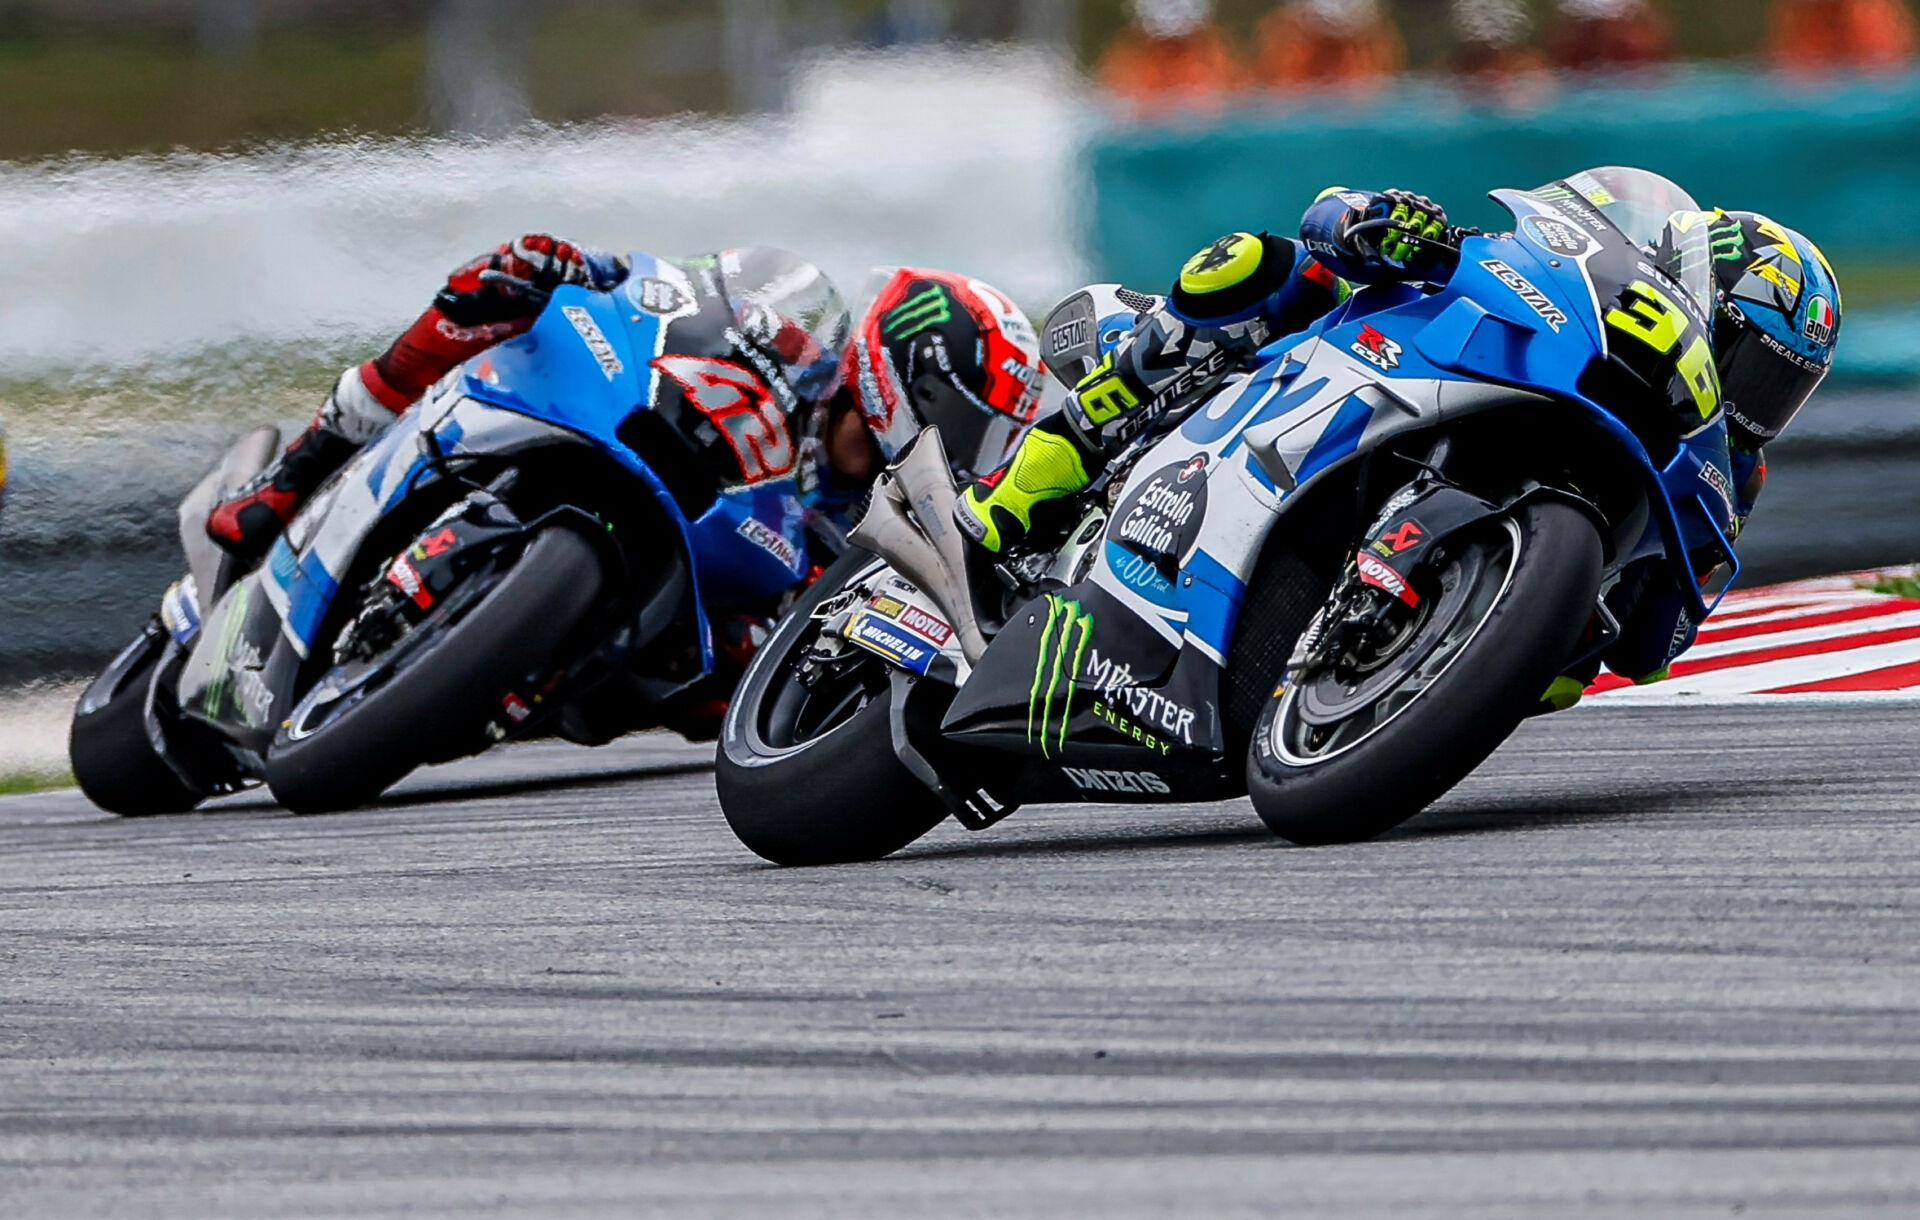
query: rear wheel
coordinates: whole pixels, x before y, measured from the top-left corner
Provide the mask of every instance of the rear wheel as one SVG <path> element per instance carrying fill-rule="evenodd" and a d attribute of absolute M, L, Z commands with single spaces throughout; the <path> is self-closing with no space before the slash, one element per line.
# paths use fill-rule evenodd
<path fill-rule="evenodd" d="M 564 641 L 597 605 L 603 573 L 593 546 L 569 528 L 553 527 L 540 532 L 515 558 L 504 556 L 467 579 L 485 586 L 461 616 L 447 621 L 428 620 L 380 654 L 336 667 L 314 684 L 280 729 L 266 759 L 266 780 L 277 800 L 295 812 L 324 812 L 364 805 L 422 763 L 456 757 L 484 745 L 483 728 L 498 714 L 502 699 L 530 676 L 557 665 Z"/>
<path fill-rule="evenodd" d="M 197 806 L 206 794 L 180 778 L 160 752 L 167 726 L 159 717 L 149 717 L 148 701 L 155 671 L 168 655 L 170 640 L 164 629 L 155 621 L 88 686 L 78 702 L 70 730 L 69 757 L 78 784 L 88 799 L 104 810 L 130 817 L 185 812 Z"/>
<path fill-rule="evenodd" d="M 1509 736 L 1572 654 L 1596 599 L 1603 561 L 1600 539 L 1590 520 L 1569 505 L 1550 501 L 1528 504 L 1460 541 L 1432 571 L 1420 608 L 1366 648 L 1313 664 L 1288 678 L 1263 708 L 1250 748 L 1247 775 L 1255 810 L 1274 832 L 1298 844 L 1318 844 L 1368 839 L 1412 816 L 1471 772 Z M 1338 592 L 1328 614 L 1341 612 Z"/>
<path fill-rule="evenodd" d="M 720 741 L 716 778 L 722 810 L 739 841 L 763 858 L 782 865 L 815 865 L 880 859 L 920 838 L 947 816 L 945 806 L 899 760 L 892 747 L 891 714 L 897 690 L 883 661 L 852 649 L 835 663 L 808 663 L 822 626 L 812 615 L 876 562 L 871 554 L 854 550 L 831 566 L 797 602 L 753 660 L 731 703 Z"/>

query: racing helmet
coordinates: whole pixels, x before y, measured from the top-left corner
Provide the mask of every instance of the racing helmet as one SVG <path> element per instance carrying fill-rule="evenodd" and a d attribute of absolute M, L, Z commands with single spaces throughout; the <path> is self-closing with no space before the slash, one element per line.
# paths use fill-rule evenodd
<path fill-rule="evenodd" d="M 769 247 L 745 247 L 722 251 L 716 257 L 719 286 L 732 312 L 741 352 L 769 382 L 786 410 L 822 401 L 838 387 L 840 354 L 851 328 L 851 313 L 833 282 L 819 266 L 786 251 Z"/>
<path fill-rule="evenodd" d="M 842 376 L 885 459 L 892 460 L 927 424 L 937 425 L 950 461 L 969 477 L 997 467 L 1038 411 L 1042 370 L 1037 337 L 1029 321 L 1005 294 L 981 281 L 941 271 L 909 267 L 892 270 L 864 314 L 843 358 Z"/>
<path fill-rule="evenodd" d="M 1778 437 L 1830 371 L 1843 305 L 1835 274 L 1822 253 L 1807 237 L 1754 212 L 1715 212 L 1710 231 L 1716 282 L 1715 350 L 1730 438 L 1753 450 Z"/>

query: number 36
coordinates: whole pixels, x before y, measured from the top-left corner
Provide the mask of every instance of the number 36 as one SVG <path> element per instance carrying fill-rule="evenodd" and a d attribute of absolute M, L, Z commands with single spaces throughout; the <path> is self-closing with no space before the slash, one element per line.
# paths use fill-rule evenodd
<path fill-rule="evenodd" d="M 1688 386 L 1702 419 L 1710 419 L 1721 406 L 1721 388 L 1710 342 L 1704 334 L 1694 333 L 1690 342 L 1681 350 L 1689 325 L 1687 317 L 1668 295 L 1646 281 L 1634 281 L 1627 290 L 1634 296 L 1627 309 L 1614 308 L 1605 315 L 1606 322 L 1617 330 L 1640 339 L 1662 355 L 1677 355 L 1676 366 Z"/>

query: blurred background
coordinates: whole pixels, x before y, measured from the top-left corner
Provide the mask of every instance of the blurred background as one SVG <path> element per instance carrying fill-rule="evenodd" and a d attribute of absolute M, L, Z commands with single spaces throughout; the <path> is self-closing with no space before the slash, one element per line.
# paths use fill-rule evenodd
<path fill-rule="evenodd" d="M 13 462 L 10 499 L 0 514 L 0 684 L 88 672 L 131 634 L 180 567 L 172 504 L 244 425 L 306 419 L 341 365 L 369 354 L 422 307 L 449 267 L 522 231 L 545 230 L 606 247 L 685 253 L 751 242 L 787 246 L 823 263 L 856 299 L 871 266 L 912 260 L 990 279 L 1037 315 L 1077 284 L 1106 277 L 1157 290 L 1192 249 L 1225 229 L 1289 229 L 1323 185 L 1406 186 L 1440 198 L 1462 222 L 1498 225 L 1487 189 L 1537 185 L 1593 163 L 1637 163 L 1673 176 L 1707 204 L 1763 210 L 1815 237 L 1835 262 L 1847 297 L 1836 375 L 1774 452 L 1774 480 L 1742 548 L 1753 580 L 1915 560 L 1913 462 L 1920 445 L 1920 92 L 1914 14 L 1898 0 L 637 0 L 0 0 L 0 410 Z"/>

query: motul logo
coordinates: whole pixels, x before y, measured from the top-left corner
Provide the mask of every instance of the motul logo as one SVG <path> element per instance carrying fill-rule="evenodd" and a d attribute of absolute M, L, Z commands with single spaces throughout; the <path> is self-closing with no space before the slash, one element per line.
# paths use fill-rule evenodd
<path fill-rule="evenodd" d="M 1357 556 L 1358 573 L 1364 582 L 1389 593 L 1410 606 L 1417 605 L 1419 598 L 1399 573 L 1374 555 L 1363 552 Z"/>
<path fill-rule="evenodd" d="M 908 606 L 899 615 L 897 620 L 906 628 L 926 637 L 935 643 L 944 645 L 952 634 L 950 626 L 934 615 L 916 606 Z"/>

